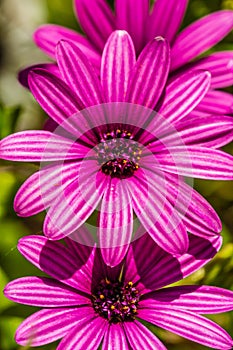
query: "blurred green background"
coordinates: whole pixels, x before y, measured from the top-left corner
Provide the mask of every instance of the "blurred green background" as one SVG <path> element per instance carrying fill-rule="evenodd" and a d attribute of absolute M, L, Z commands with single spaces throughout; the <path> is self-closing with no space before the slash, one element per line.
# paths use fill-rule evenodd
<path fill-rule="evenodd" d="M 0 0 L 1 7 L 0 16 L 1 21 L 0 62 L 1 79 L 0 84 L 1 93 L 0 106 L 0 134 L 1 138 L 13 132 L 28 129 L 41 128 L 44 122 L 45 115 L 29 93 L 17 81 L 17 73 L 19 69 L 31 64 L 48 60 L 35 46 L 32 41 L 32 34 L 38 25 L 48 22 L 55 23 L 79 30 L 78 26 L 73 13 L 71 0 Z M 1 256 L 0 273 L 0 291 L 4 288 L 5 284 L 15 278 L 31 274 L 42 275 L 39 271 L 28 263 L 18 252 L 16 247 L 18 239 L 24 235 L 40 233 L 42 225 L 44 213 L 30 218 L 18 218 L 12 209 L 14 196 L 18 188 L 28 176 L 34 172 L 37 167 L 31 164 L 23 164 L 0 161 L 0 252 Z M 195 188 L 207 198 L 217 211 L 223 223 L 223 233 L 224 243 L 222 249 L 209 264 L 181 283 L 196 284 L 208 284 L 233 289 L 233 183 L 218 181 L 201 181 L 195 181 Z M 34 312 L 36 308 L 16 304 L 4 298 L 1 291 L 0 298 L 0 350 L 7 350 L 24 349 L 14 343 L 14 334 L 17 327 L 25 317 Z M 183 27 L 204 15 L 219 9 L 233 9 L 233 0 L 190 0 Z M 185 340 L 171 333 L 151 327 L 166 345 L 168 349 L 175 350 L 198 349 L 202 350 L 207 348 Z M 226 313 L 210 317 L 229 332 L 233 337 L 233 313 Z M 231 34 L 216 47 L 217 50 L 233 50 L 233 34 Z M 233 145 L 228 145 L 225 150 L 233 155 Z M 56 344 L 41 347 L 45 349 L 56 349 Z M 233 92 L 230 88 L 226 90 Z"/>

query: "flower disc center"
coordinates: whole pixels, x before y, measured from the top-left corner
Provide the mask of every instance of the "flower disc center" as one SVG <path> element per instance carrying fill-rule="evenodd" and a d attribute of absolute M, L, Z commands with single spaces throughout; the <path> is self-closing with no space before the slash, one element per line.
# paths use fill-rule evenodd
<path fill-rule="evenodd" d="M 107 319 L 112 323 L 116 323 L 126 321 L 130 321 L 134 320 L 137 313 L 137 309 L 140 295 L 132 282 L 128 282 L 125 286 L 122 282 L 112 282 L 107 279 L 102 280 L 98 287 L 93 296 L 92 302 L 94 310 L 101 316 Z"/>

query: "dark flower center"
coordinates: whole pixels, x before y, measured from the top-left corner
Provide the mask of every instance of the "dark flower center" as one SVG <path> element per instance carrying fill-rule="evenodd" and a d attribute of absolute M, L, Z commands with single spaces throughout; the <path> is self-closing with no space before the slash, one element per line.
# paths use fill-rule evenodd
<path fill-rule="evenodd" d="M 103 134 L 100 144 L 97 147 L 97 155 L 98 161 L 101 166 L 101 170 L 104 174 L 109 175 L 113 178 L 113 177 L 124 179 L 132 176 L 139 167 L 138 163 L 142 151 L 137 142 L 133 141 L 133 137 L 131 133 L 125 130 L 117 129 L 113 131 Z"/>
<path fill-rule="evenodd" d="M 126 321 L 130 321 L 134 320 L 137 313 L 137 309 L 140 295 L 132 282 L 128 282 L 125 286 L 122 282 L 112 282 L 107 279 L 102 280 L 92 297 L 93 297 L 92 301 L 94 310 L 101 316 L 107 319 L 111 323 L 116 323 Z"/>

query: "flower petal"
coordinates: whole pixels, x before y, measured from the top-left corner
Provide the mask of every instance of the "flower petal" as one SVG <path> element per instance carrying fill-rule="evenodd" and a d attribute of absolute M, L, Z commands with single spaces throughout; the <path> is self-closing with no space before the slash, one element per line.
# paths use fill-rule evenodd
<path fill-rule="evenodd" d="M 173 81 L 167 86 L 166 91 L 165 97 L 160 108 L 159 107 L 158 113 L 161 114 L 165 121 L 161 126 L 157 128 L 157 131 L 164 127 L 168 127 L 179 121 L 187 115 L 195 108 L 205 95 L 209 89 L 211 77 L 208 72 L 191 71 L 181 75 Z"/>
<path fill-rule="evenodd" d="M 147 40 L 151 40 L 154 36 L 161 36 L 167 39 L 169 43 L 172 42 L 181 24 L 188 4 L 188 0 L 181 0 L 178 2 L 175 0 L 171 0 L 167 2 L 163 0 L 157 0 L 154 5 L 150 16 L 147 28 Z"/>
<path fill-rule="evenodd" d="M 37 162 L 56 161 L 61 161 L 73 159 L 78 159 L 83 158 L 89 149 L 81 144 L 75 143 L 67 139 L 55 134 L 53 134 L 47 131 L 40 131 L 28 130 L 9 135 L 0 142 L 0 158 L 13 161 Z"/>
<path fill-rule="evenodd" d="M 63 337 L 73 329 L 81 320 L 86 319 L 88 314 L 86 314 L 92 310 L 90 307 L 84 307 L 77 309 L 79 308 L 66 309 L 62 308 L 58 309 L 44 309 L 35 313 L 27 318 L 17 329 L 15 338 L 17 343 L 21 345 L 28 346 L 29 343 L 31 347 L 32 346 L 38 346 L 47 344 L 59 339 Z"/>
<path fill-rule="evenodd" d="M 99 242 L 103 258 L 106 264 L 112 266 L 112 267 L 118 265 L 124 257 L 128 249 L 129 243 L 130 243 L 133 229 L 133 213 L 130 195 L 124 181 L 120 181 L 119 179 L 112 179 L 104 193 L 100 213 L 98 227 Z"/>
<path fill-rule="evenodd" d="M 80 168 L 77 178 L 67 186 L 50 208 L 44 222 L 44 234 L 51 239 L 60 239 L 72 233 L 81 226 L 94 211 L 101 199 L 106 188 L 109 178 L 97 170 L 95 172 L 96 166 L 95 161 L 85 161 Z"/>
<path fill-rule="evenodd" d="M 190 340 L 215 349 L 230 349 L 233 344 L 233 341 L 228 333 L 214 322 L 197 314 L 186 311 L 173 308 L 164 306 L 157 306 L 150 309 L 145 309 L 139 310 L 138 317 L 148 322 L 150 322 L 169 331 L 173 332 L 181 336 Z"/>
<path fill-rule="evenodd" d="M 56 64 L 50 63 L 41 63 L 43 64 L 38 64 L 26 67 L 26 68 L 19 71 L 18 75 L 18 79 L 21 84 L 25 87 L 29 89 L 28 80 L 28 76 L 31 71 L 35 69 L 43 69 L 49 72 L 58 77 L 60 77 L 60 72 Z"/>
<path fill-rule="evenodd" d="M 147 328 L 142 324 L 138 321 L 136 320 L 133 322 L 126 322 L 123 324 L 127 337 L 128 340 L 132 349 L 135 350 L 139 349 L 154 350 L 154 349 L 159 350 L 166 350 L 166 348 L 156 336 Z"/>
<path fill-rule="evenodd" d="M 47 24 L 39 27 L 34 33 L 34 40 L 37 46 L 48 55 L 54 59 L 55 59 L 55 51 L 57 43 L 62 39 L 67 40 L 73 41 L 84 53 L 96 67 L 100 67 L 100 56 L 96 50 L 87 39 L 80 34 L 70 29 L 57 25 L 51 24 Z"/>
<path fill-rule="evenodd" d="M 118 349 L 123 350 L 130 350 L 122 324 L 123 323 L 116 324 L 112 323 L 108 328 L 107 332 L 105 334 L 102 346 L 102 350 L 114 350 Z"/>
<path fill-rule="evenodd" d="M 98 349 L 104 335 L 106 331 L 108 323 L 106 319 L 99 317 L 94 314 L 92 310 L 86 308 L 86 315 L 81 319 L 77 319 L 77 324 L 72 331 L 67 334 L 65 338 L 61 341 L 56 350 L 72 350 L 77 349 L 84 350 L 96 350 Z"/>
<path fill-rule="evenodd" d="M 152 307 L 162 305 L 172 308 L 178 308 L 197 313 L 208 314 L 227 312 L 233 310 L 233 292 L 222 288 L 215 287 L 209 286 L 185 285 L 183 286 L 172 287 L 155 291 L 144 296 L 144 300 L 140 300 L 140 307 L 147 308 L 151 309 Z"/>
<path fill-rule="evenodd" d="M 157 37 L 146 45 L 146 46 L 141 53 L 134 67 L 131 72 L 131 75 L 127 92 L 125 100 L 130 103 L 142 105 L 149 108 L 153 108 L 156 104 L 162 92 L 167 79 L 170 63 L 170 53 L 169 46 L 166 40 L 161 37 Z"/>
<path fill-rule="evenodd" d="M 171 55 L 171 65 L 172 71 L 180 67 L 192 59 L 211 48 L 217 43 L 223 39 L 231 30 L 233 26 L 233 11 L 228 10 L 224 11 L 219 11 L 206 16 L 198 20 L 187 27 L 178 35 L 176 39 L 172 48 Z"/>
<path fill-rule="evenodd" d="M 24 277 L 15 280 L 7 284 L 4 290 L 4 295 L 11 300 L 21 304 L 44 307 L 56 307 L 73 306 L 77 306 L 91 303 L 90 299 L 83 295 L 79 294 L 73 289 L 53 279 L 48 278 L 44 277 Z"/>
<path fill-rule="evenodd" d="M 88 2 L 85 0 L 74 0 L 74 9 L 78 20 L 83 30 L 86 34 L 89 40 L 94 44 L 98 51 L 102 51 L 102 50 L 107 39 L 111 33 L 115 28 L 115 20 L 112 12 L 108 4 L 103 0 L 89 0 Z"/>
<path fill-rule="evenodd" d="M 116 31 L 111 34 L 105 46 L 102 57 L 101 72 L 101 81 L 107 102 L 123 102 L 125 99 L 126 92 L 130 75 L 130 72 L 136 61 L 135 52 L 132 40 L 126 31 Z"/>
<path fill-rule="evenodd" d="M 129 33 L 133 40 L 137 54 L 138 52 L 138 55 L 145 45 L 146 41 L 146 31 L 144 30 L 146 21 L 147 21 L 149 10 L 149 0 L 126 0 L 128 1 L 122 0 L 116 0 L 115 3 L 116 21 L 116 25 L 117 29 L 125 30 Z M 154 38 L 154 35 L 150 40 Z"/>
<path fill-rule="evenodd" d="M 87 107 L 103 103 L 103 100 L 101 88 L 98 78 L 94 69 L 89 62 L 87 58 L 77 46 L 71 42 L 62 40 L 57 44 L 57 51 L 56 55 L 58 63 L 59 68 L 64 79 L 78 97 L 78 100 L 80 100 L 83 106 Z"/>

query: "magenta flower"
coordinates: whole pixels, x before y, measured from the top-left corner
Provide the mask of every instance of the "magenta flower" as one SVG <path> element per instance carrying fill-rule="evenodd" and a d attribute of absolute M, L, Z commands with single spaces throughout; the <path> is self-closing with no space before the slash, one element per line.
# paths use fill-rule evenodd
<path fill-rule="evenodd" d="M 124 262 L 112 269 L 106 266 L 98 249 L 85 246 L 67 238 L 67 246 L 40 236 L 28 236 L 19 240 L 18 248 L 23 256 L 41 270 L 52 277 L 23 277 L 9 283 L 4 290 L 6 297 L 16 302 L 28 305 L 43 307 L 43 309 L 28 317 L 18 328 L 15 337 L 17 343 L 23 345 L 40 346 L 57 340 L 62 339 L 57 349 L 79 349 L 92 350 L 97 349 L 102 341 L 102 350 L 116 349 L 166 349 L 159 339 L 140 322 L 143 320 L 193 341 L 215 349 L 230 349 L 233 344 L 233 340 L 222 328 L 212 321 L 199 315 L 225 312 L 233 309 L 233 293 L 221 288 L 206 286 L 189 285 L 166 288 L 162 288 L 185 277 L 197 270 L 211 259 L 219 249 L 221 245 L 221 237 L 214 237 L 211 242 L 194 236 L 190 237 L 188 253 L 177 259 L 162 250 L 148 235 L 144 235 L 130 246 Z"/>
<path fill-rule="evenodd" d="M 169 48 L 165 39 L 157 38 L 151 41 L 142 52 L 136 63 L 133 44 L 128 34 L 123 31 L 117 31 L 110 36 L 104 50 L 101 69 L 101 83 L 84 54 L 71 42 L 60 41 L 57 50 L 57 61 L 65 82 L 45 70 L 37 69 L 29 74 L 29 82 L 31 90 L 37 100 L 53 120 L 58 129 L 57 133 L 46 131 L 25 131 L 8 136 L 0 142 L 0 156 L 4 159 L 18 161 L 51 162 L 26 180 L 16 196 L 14 206 L 19 216 L 31 216 L 49 207 L 44 224 L 45 235 L 52 239 L 59 239 L 73 232 L 84 223 L 100 204 L 98 230 L 99 244 L 103 251 L 105 262 L 112 266 L 118 264 L 125 255 L 132 236 L 134 212 L 156 243 L 169 253 L 180 254 L 186 252 L 188 245 L 188 231 L 199 236 L 208 238 L 221 231 L 221 224 L 217 215 L 209 204 L 195 191 L 183 181 L 183 176 L 225 180 L 232 179 L 233 156 L 216 149 L 233 139 L 233 118 L 212 116 L 195 119 L 185 119 L 205 95 L 209 87 L 210 77 L 208 72 L 191 71 L 176 78 L 166 88 L 166 93 L 162 95 L 169 68 Z M 151 111 L 154 107 L 159 114 Z"/>
<path fill-rule="evenodd" d="M 51 57 L 56 60 L 56 45 L 61 39 L 73 41 L 81 49 L 99 71 L 102 50 L 110 34 L 116 29 L 124 29 L 131 35 L 138 55 L 150 40 L 157 36 L 165 37 L 171 45 L 171 62 L 170 73 L 172 77 L 179 70 L 184 72 L 191 68 L 207 70 L 212 74 L 211 88 L 216 89 L 233 85 L 233 51 L 225 51 L 214 53 L 198 59 L 197 58 L 224 38 L 233 29 L 233 11 L 228 10 L 215 12 L 193 23 L 177 34 L 186 11 L 188 0 L 179 0 L 178 4 L 176 0 L 157 0 L 150 10 L 149 0 L 115 0 L 115 9 L 113 14 L 106 0 L 74 0 L 74 10 L 78 20 L 86 36 L 64 27 L 50 24 L 39 27 L 34 34 L 34 40 L 38 47 Z M 193 115 L 224 114 L 231 114 L 233 110 L 233 96 L 225 92 L 210 90 L 202 102 L 195 110 Z M 19 78 L 22 84 L 28 86 L 27 78 L 30 67 L 20 73 Z M 58 67 L 53 64 L 38 65 L 59 75 Z M 190 64 L 188 63 L 196 59 Z"/>

